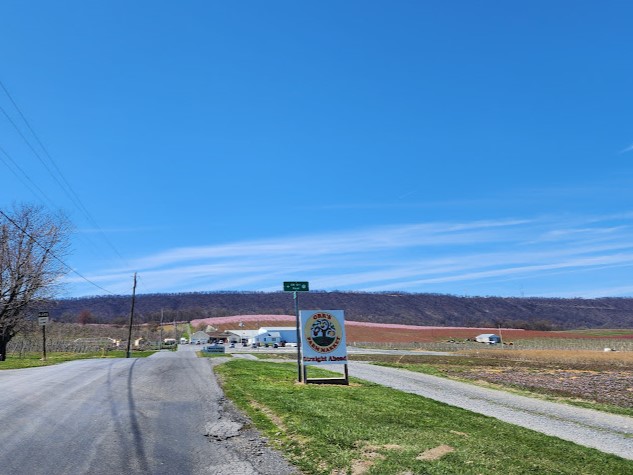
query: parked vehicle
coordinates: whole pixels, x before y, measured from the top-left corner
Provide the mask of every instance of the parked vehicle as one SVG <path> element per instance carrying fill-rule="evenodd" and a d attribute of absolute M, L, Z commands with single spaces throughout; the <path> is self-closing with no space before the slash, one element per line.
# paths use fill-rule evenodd
<path fill-rule="evenodd" d="M 493 334 L 481 334 L 476 337 L 474 341 L 484 343 L 491 344 L 497 344 L 501 343 L 501 338 L 499 335 Z"/>

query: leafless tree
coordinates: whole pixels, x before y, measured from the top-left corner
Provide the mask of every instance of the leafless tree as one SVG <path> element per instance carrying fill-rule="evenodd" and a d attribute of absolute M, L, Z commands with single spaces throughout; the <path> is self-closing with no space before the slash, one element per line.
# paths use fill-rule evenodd
<path fill-rule="evenodd" d="M 6 359 L 6 347 L 9 341 L 23 328 L 30 310 L 35 311 L 37 304 L 41 305 L 58 291 L 60 277 L 70 270 L 61 260 L 68 254 L 70 231 L 70 224 L 64 215 L 50 213 L 41 207 L 30 205 L 15 205 L 9 209 L 5 210 L 0 209 L 0 362 Z"/>

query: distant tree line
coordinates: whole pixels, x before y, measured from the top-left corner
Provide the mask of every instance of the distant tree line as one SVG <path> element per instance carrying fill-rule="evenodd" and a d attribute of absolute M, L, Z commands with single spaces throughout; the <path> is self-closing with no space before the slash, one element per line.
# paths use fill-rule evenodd
<path fill-rule="evenodd" d="M 305 309 L 344 309 L 348 320 L 369 322 L 440 326 L 463 326 L 519 328 L 538 330 L 548 330 L 590 328 L 630 328 L 633 324 L 633 298 L 606 298 L 594 299 L 471 297 L 427 293 L 377 292 L 312 291 L 301 295 L 301 307 Z M 222 291 L 216 292 L 153 294 L 137 295 L 135 317 L 138 322 L 159 322 L 162 318 L 165 323 L 173 321 L 189 321 L 194 319 L 244 314 L 294 314 L 294 303 L 291 294 L 283 292 L 256 292 Z M 59 321 L 78 323 L 111 323 L 124 325 L 129 318 L 131 296 L 115 296 L 97 296 L 57 300 L 50 314 Z"/>

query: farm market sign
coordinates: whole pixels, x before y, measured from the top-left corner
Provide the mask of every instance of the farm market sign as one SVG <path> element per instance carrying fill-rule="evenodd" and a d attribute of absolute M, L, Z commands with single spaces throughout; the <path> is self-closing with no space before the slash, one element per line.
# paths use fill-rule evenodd
<path fill-rule="evenodd" d="M 300 319 L 302 354 L 302 365 L 347 364 L 347 358 L 344 319 L 344 312 L 340 310 L 300 310 Z"/>

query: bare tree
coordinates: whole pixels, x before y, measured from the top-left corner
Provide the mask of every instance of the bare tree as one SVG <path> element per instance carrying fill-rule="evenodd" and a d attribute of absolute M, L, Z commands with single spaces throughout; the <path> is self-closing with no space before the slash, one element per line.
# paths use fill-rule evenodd
<path fill-rule="evenodd" d="M 15 205 L 9 210 L 0 210 L 0 361 L 6 360 L 6 345 L 24 326 L 29 310 L 51 298 L 58 287 L 60 278 L 70 270 L 61 260 L 68 254 L 70 231 L 69 221 L 62 215 L 51 214 L 41 207 L 29 205 Z"/>

